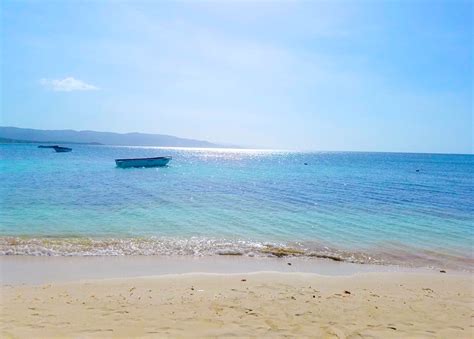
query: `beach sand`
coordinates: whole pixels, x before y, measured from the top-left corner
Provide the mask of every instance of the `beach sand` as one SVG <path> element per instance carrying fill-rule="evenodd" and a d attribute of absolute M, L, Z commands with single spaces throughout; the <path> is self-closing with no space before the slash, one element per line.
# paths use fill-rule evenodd
<path fill-rule="evenodd" d="M 260 272 L 231 274 L 181 274 L 150 277 L 94 280 L 75 282 L 62 282 L 38 285 L 4 284 L 1 288 L 1 321 L 0 336 L 4 338 L 65 337 L 210 337 L 216 336 L 263 337 L 312 337 L 335 338 L 378 337 L 382 338 L 417 337 L 474 338 L 473 311 L 473 278 L 467 274 L 387 272 L 354 274 L 349 276 L 325 276 L 307 273 Z"/>

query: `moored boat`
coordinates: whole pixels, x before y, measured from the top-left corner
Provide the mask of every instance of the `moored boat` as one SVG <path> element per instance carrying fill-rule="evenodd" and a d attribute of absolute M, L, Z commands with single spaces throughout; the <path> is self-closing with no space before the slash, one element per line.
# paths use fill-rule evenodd
<path fill-rule="evenodd" d="M 59 153 L 70 152 L 72 151 L 72 148 L 65 147 L 59 146 L 55 146 L 53 147 L 52 147 L 55 151 Z"/>
<path fill-rule="evenodd" d="M 58 145 L 39 145 L 38 148 L 54 148 L 59 147 Z"/>
<path fill-rule="evenodd" d="M 129 168 L 133 167 L 137 168 L 142 167 L 162 167 L 167 165 L 172 158 L 171 156 L 166 156 L 164 157 L 141 158 L 127 159 L 117 159 L 115 160 L 117 167 L 124 168 Z"/>

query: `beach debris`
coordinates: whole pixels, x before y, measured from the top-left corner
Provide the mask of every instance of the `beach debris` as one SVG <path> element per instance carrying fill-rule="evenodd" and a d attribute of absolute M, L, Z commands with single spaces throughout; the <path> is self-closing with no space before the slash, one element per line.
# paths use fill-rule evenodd
<path fill-rule="evenodd" d="M 247 308 L 245 311 L 246 314 L 250 315 L 259 316 L 252 310 L 254 309 Z"/>
<path fill-rule="evenodd" d="M 386 327 L 393 330 L 397 330 L 397 328 L 392 326 L 391 326 Z"/>
<path fill-rule="evenodd" d="M 446 273 L 446 271 L 444 270 L 440 270 L 440 273 Z"/>
<path fill-rule="evenodd" d="M 324 259 L 329 259 L 335 261 L 341 262 L 344 261 L 342 258 L 336 256 L 323 254 L 311 253 L 307 256 L 314 257 Z"/>
<path fill-rule="evenodd" d="M 237 250 L 227 249 L 225 250 L 220 250 L 215 253 L 219 255 L 237 256 L 242 256 L 243 254 L 243 253 Z"/>
<path fill-rule="evenodd" d="M 248 280 L 244 279 L 241 279 L 242 282 L 246 282 Z"/>
<path fill-rule="evenodd" d="M 350 296 L 351 292 L 347 290 L 346 290 L 344 292 L 345 294 L 349 294 Z"/>
<path fill-rule="evenodd" d="M 308 165 L 309 164 L 305 162 L 304 165 Z"/>
<path fill-rule="evenodd" d="M 292 301 L 293 300 L 295 300 L 297 299 L 293 296 L 291 296 Z"/>
<path fill-rule="evenodd" d="M 286 264 L 290 266 L 293 264 L 289 262 Z"/>
<path fill-rule="evenodd" d="M 135 287 L 133 287 L 129 289 L 129 292 L 131 292 L 137 288 Z"/>
<path fill-rule="evenodd" d="M 263 253 L 270 254 L 277 257 L 292 256 L 304 255 L 305 253 L 303 250 L 291 248 L 277 247 L 267 245 L 267 246 L 260 251 Z"/>

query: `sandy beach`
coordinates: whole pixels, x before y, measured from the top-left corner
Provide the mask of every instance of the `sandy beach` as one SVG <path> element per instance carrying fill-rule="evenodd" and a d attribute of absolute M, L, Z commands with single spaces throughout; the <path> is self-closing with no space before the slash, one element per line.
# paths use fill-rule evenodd
<path fill-rule="evenodd" d="M 205 338 L 474 339 L 474 33 L 474 0 L 336 0 L 210 0 L 0 0 L 0 339 L 179 338 Z"/>
<path fill-rule="evenodd" d="M 361 273 L 344 276 L 324 276 L 311 273 L 260 272 L 225 274 L 195 273 L 114 279 L 104 279 L 40 284 L 3 284 L 1 288 L 1 337 L 8 338 L 57 337 L 250 337 L 321 337 L 325 338 L 372 337 L 415 337 L 472 338 L 474 334 L 473 320 L 473 280 L 469 274 L 386 272 Z"/>

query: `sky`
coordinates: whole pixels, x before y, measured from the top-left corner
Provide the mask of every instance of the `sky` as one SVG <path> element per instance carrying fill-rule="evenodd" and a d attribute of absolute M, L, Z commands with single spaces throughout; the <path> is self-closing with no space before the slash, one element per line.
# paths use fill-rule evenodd
<path fill-rule="evenodd" d="M 252 147 L 306 150 L 473 153 L 473 1 L 465 1 L 248 1 L 22 1 L 2 0 L 1 5 L 1 125 L 43 129 L 66 129 L 169 134 L 177 136 Z"/>

